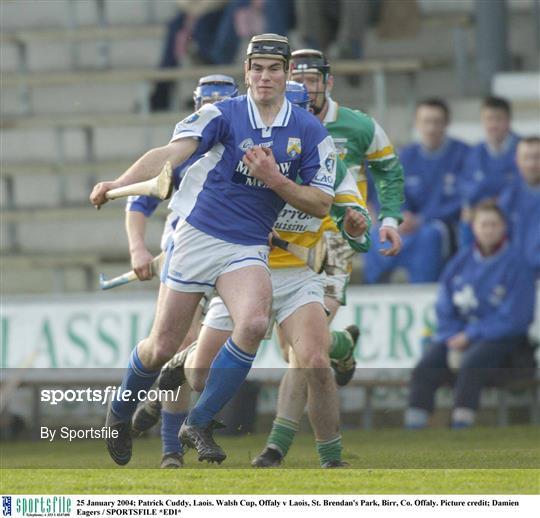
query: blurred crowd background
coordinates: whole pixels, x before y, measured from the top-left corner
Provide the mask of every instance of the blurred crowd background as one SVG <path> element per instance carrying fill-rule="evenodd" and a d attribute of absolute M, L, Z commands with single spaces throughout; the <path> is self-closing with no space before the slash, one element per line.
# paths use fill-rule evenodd
<path fill-rule="evenodd" d="M 265 31 L 289 35 L 293 48 L 312 47 L 326 51 L 337 79 L 332 98 L 344 105 L 369 112 L 382 124 L 398 150 L 419 139 L 425 149 L 436 149 L 450 136 L 467 144 L 450 171 L 440 171 L 431 178 L 411 174 L 418 164 L 405 155 L 407 218 L 402 230 L 405 236 L 434 224 L 438 249 L 426 251 L 427 263 L 437 263 L 418 277 L 414 272 L 416 258 L 404 253 L 397 264 L 363 267 L 363 258 L 357 258 L 354 282 L 408 281 L 435 282 L 445 261 L 459 247 L 459 222 L 462 210 L 486 196 L 497 196 L 518 173 L 515 157 L 517 139 L 539 134 L 539 9 L 537 0 L 354 0 L 213 0 L 164 2 L 99 0 L 7 1 L 1 3 L 2 43 L 2 245 L 4 276 L 3 293 L 79 292 L 97 289 L 97 272 L 118 273 L 128 256 L 120 204 L 103 211 L 98 222 L 86 202 L 90 186 L 96 180 L 114 177 L 147 148 L 167 141 L 173 124 L 191 110 L 191 93 L 199 76 L 212 72 L 234 73 L 241 85 L 244 44 L 251 35 Z M 161 221 L 149 221 L 149 241 L 158 250 Z M 153 283 L 134 283 L 127 290 L 155 289 Z M 417 102 L 428 99 L 433 101 L 417 112 Z M 420 254 L 426 240 L 413 247 Z M 487 177 L 478 182 L 479 170 Z M 449 202 L 453 208 L 437 206 Z"/>

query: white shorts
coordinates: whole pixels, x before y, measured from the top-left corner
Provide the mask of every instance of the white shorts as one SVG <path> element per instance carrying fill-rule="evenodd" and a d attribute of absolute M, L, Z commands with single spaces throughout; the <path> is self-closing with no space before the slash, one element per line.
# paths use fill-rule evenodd
<path fill-rule="evenodd" d="M 160 247 L 162 251 L 166 252 L 173 237 L 176 226 L 180 224 L 179 218 L 180 217 L 173 212 L 170 212 L 165 222 L 161 240 Z"/>
<path fill-rule="evenodd" d="M 350 275 L 345 273 L 339 273 L 341 274 L 326 275 L 325 284 L 325 296 L 335 299 L 342 305 L 346 305 L 346 291 L 349 283 Z"/>
<path fill-rule="evenodd" d="M 161 275 L 161 282 L 171 289 L 182 292 L 195 292 L 207 295 L 213 291 L 218 277 L 226 273 L 250 266 L 261 266 L 269 272 L 268 259 L 269 247 L 265 245 L 243 245 L 231 243 L 218 239 L 198 230 L 183 220 L 177 227 L 169 244 Z"/>
<path fill-rule="evenodd" d="M 273 299 L 271 325 L 276 321 L 280 324 L 302 306 L 311 303 L 319 303 L 326 310 L 324 303 L 324 294 L 325 276 L 317 274 L 307 267 L 300 268 L 274 269 L 271 272 L 273 291 Z M 225 305 L 220 297 L 215 297 L 211 301 L 203 324 L 214 329 L 229 331 L 233 330 L 233 322 Z"/>

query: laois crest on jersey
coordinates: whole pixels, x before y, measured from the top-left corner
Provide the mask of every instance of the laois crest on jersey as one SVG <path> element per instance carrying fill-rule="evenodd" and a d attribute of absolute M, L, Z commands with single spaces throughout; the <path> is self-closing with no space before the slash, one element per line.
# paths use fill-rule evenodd
<path fill-rule="evenodd" d="M 171 141 L 186 137 L 197 138 L 199 142 L 195 160 L 185 173 L 184 179 L 170 204 L 170 208 L 194 227 L 210 235 L 228 242 L 249 245 L 266 243 L 268 235 L 284 203 L 280 197 L 260 181 L 252 176 L 242 160 L 247 150 L 255 146 L 262 146 L 271 148 L 281 173 L 297 183 L 316 187 L 332 196 L 335 177 L 335 148 L 326 130 L 313 115 L 285 100 L 271 127 L 266 127 L 259 114 L 257 107 L 248 94 L 211 105 L 207 105 L 177 124 Z"/>

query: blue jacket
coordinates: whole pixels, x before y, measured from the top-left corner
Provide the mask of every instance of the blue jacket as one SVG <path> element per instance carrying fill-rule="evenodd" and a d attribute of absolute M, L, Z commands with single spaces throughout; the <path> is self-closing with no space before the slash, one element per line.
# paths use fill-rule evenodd
<path fill-rule="evenodd" d="M 464 330 L 471 341 L 490 341 L 518 335 L 526 335 L 534 316 L 535 292 L 535 276 L 533 270 L 526 264 L 521 254 L 507 242 L 496 254 L 485 258 L 472 246 L 460 252 L 450 260 L 441 277 L 441 282 L 436 305 L 436 312 L 438 323 L 436 341 L 445 341 L 450 337 Z"/>
<path fill-rule="evenodd" d="M 465 162 L 462 189 L 463 201 L 471 206 L 487 198 L 496 198 L 510 185 L 519 174 L 515 160 L 516 150 L 519 139 L 515 134 L 509 134 L 505 148 L 500 154 L 493 155 L 485 142 L 480 143 L 472 148 Z"/>
<path fill-rule="evenodd" d="M 509 226 L 509 230 L 513 243 L 525 258 L 529 265 L 536 271 L 537 275 L 540 274 L 540 185 L 533 187 L 527 184 L 520 176 L 513 182 L 509 188 L 503 192 L 499 200 L 499 205 L 506 215 Z"/>
<path fill-rule="evenodd" d="M 432 152 L 426 151 L 419 142 L 404 147 L 398 155 L 405 171 L 405 199 L 404 210 L 408 210 L 420 216 L 427 222 L 437 218 L 449 224 L 458 223 L 461 206 L 461 195 L 459 186 L 462 181 L 463 169 L 465 161 L 470 149 L 465 143 L 449 137 L 438 151 Z"/>

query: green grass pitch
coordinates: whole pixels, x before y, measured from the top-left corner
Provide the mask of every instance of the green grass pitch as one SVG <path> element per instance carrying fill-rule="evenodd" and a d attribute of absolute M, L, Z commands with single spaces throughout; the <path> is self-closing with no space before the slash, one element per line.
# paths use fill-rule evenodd
<path fill-rule="evenodd" d="M 250 459 L 258 453 L 264 444 L 265 435 L 251 435 L 238 438 L 218 438 L 228 454 L 227 460 L 220 467 L 197 462 L 195 452 L 187 452 L 183 470 L 159 470 L 160 442 L 157 438 L 139 439 L 134 442 L 134 456 L 128 467 L 115 467 L 108 455 L 102 441 L 53 442 L 28 442 L 4 443 L 0 446 L 2 470 L 1 493 L 107 494 L 540 494 L 540 427 L 516 426 L 502 429 L 486 428 L 455 431 L 437 429 L 415 432 L 399 430 L 351 431 L 344 432 L 344 459 L 350 463 L 350 469 L 336 470 L 320 470 L 312 437 L 307 434 L 298 435 L 282 469 L 258 470 L 249 467 Z"/>

